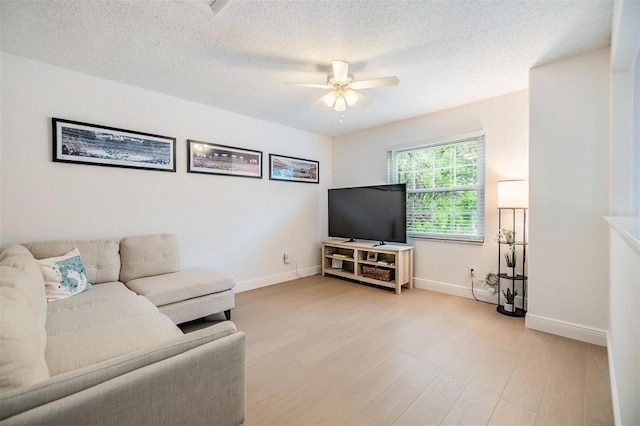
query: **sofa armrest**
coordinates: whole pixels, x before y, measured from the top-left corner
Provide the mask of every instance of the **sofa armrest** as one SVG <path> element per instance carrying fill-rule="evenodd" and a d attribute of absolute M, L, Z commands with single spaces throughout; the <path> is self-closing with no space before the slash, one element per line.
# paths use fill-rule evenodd
<path fill-rule="evenodd" d="M 63 374 L 41 383 L 17 390 L 0 401 L 0 415 L 3 423 L 14 424 L 242 424 L 245 420 L 245 334 L 236 331 L 233 323 L 227 322 L 183 336 L 175 340 L 73 372 Z"/>

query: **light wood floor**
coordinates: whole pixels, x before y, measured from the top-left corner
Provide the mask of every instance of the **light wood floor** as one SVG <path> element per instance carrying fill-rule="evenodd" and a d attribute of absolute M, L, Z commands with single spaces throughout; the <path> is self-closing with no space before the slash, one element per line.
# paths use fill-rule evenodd
<path fill-rule="evenodd" d="M 345 425 L 398 425 L 461 424 L 468 425 L 588 425 L 613 424 L 606 348 L 527 329 L 523 319 L 507 317 L 496 313 L 495 306 L 421 289 L 404 290 L 400 296 L 391 291 L 327 277 L 314 276 L 237 294 L 232 320 L 247 336 L 247 425 Z"/>

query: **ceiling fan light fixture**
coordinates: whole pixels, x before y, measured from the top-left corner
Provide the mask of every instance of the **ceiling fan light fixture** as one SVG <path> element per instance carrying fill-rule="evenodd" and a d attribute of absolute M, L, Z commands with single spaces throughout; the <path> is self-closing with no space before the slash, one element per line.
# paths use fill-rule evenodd
<path fill-rule="evenodd" d="M 348 106 L 353 106 L 357 103 L 359 98 L 357 93 L 353 90 L 349 89 L 344 93 L 344 97 Z"/>
<path fill-rule="evenodd" d="M 326 84 L 310 83 L 295 83 L 289 82 L 284 84 L 289 84 L 301 86 L 329 90 L 319 99 L 328 107 L 333 109 L 338 112 L 342 112 L 346 110 L 347 106 L 353 107 L 363 95 L 357 91 L 364 89 L 369 89 L 387 86 L 394 86 L 399 84 L 399 79 L 394 76 L 378 78 L 366 80 L 355 81 L 353 75 L 349 73 L 349 63 L 339 60 L 334 60 L 332 63 L 332 73 L 328 73 Z M 233 1 L 231 0 L 214 0 L 217 1 Z"/>
<path fill-rule="evenodd" d="M 324 95 L 322 99 L 324 104 L 329 107 L 333 107 L 336 102 L 337 97 L 335 92 L 331 91 Z"/>

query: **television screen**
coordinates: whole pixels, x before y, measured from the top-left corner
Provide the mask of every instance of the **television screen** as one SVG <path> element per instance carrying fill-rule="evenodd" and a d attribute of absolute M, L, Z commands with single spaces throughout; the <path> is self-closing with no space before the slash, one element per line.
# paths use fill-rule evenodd
<path fill-rule="evenodd" d="M 406 243 L 406 184 L 394 184 L 359 187 L 328 189 L 328 230 L 329 236 L 350 239 L 374 240 L 380 242 L 391 242 Z"/>

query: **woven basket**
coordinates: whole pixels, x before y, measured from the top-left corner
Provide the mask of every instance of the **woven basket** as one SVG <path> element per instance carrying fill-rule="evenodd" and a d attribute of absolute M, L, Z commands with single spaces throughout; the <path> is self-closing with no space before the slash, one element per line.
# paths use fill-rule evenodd
<path fill-rule="evenodd" d="M 362 266 L 362 275 L 365 277 L 388 282 L 392 280 L 391 273 L 393 271 L 386 269 L 378 268 L 370 266 Z"/>

